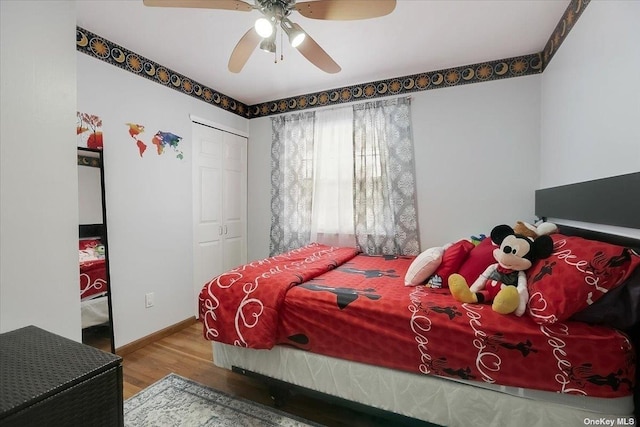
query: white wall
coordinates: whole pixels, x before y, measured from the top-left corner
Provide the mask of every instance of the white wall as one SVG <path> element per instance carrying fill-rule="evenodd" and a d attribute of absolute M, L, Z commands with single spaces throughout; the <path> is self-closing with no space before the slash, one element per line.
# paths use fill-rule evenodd
<path fill-rule="evenodd" d="M 540 75 L 530 76 L 421 92 L 412 95 L 412 117 L 416 163 L 420 238 L 423 249 L 479 233 L 488 234 L 492 227 L 501 223 L 513 224 L 518 219 L 533 221 L 534 193 L 538 179 L 540 100 Z M 249 165 L 249 259 L 268 257 L 269 243 L 271 118 L 250 120 Z"/>
<path fill-rule="evenodd" d="M 534 191 L 538 178 L 540 75 L 529 76 L 429 91 L 415 95 L 412 105 L 420 235 L 423 249 L 480 233 L 488 234 L 495 225 L 504 223 L 512 225 L 518 220 L 533 221 L 534 205 Z"/>
<path fill-rule="evenodd" d="M 188 318 L 194 315 L 192 239 L 191 168 L 191 114 L 246 133 L 248 128 L 248 120 L 93 58 L 78 51 L 77 58 L 78 111 L 101 116 L 103 123 L 105 183 L 115 346 L 119 347 Z M 160 157 L 151 141 L 157 131 L 170 132 L 183 137 L 179 147 L 185 157 L 181 160 L 169 149 Z M 135 141 L 129 134 L 129 122 L 144 125 L 146 130 L 137 137 L 149 146 L 141 158 Z M 155 293 L 155 305 L 147 310 L 144 305 L 145 293 Z"/>
<path fill-rule="evenodd" d="M 77 241 L 78 231 L 78 217 L 75 119 L 76 103 L 75 1 L 13 1 L 1 0 L 0 5 L 0 78 L 1 84 L 0 129 L 0 333 L 32 324 L 77 341 L 81 340 Z"/>
<path fill-rule="evenodd" d="M 270 117 L 254 118 L 249 121 L 249 133 L 248 150 L 247 154 L 248 170 L 247 184 L 248 188 L 247 219 L 248 248 L 247 255 L 249 261 L 269 257 L 270 228 L 271 220 L 271 144 L 272 130 Z"/>
<path fill-rule="evenodd" d="M 640 1 L 591 1 L 543 73 L 541 113 L 541 163 L 540 184 L 542 188 L 640 171 L 640 82 L 638 71 L 640 67 L 640 26 L 638 22 L 640 15 Z"/>

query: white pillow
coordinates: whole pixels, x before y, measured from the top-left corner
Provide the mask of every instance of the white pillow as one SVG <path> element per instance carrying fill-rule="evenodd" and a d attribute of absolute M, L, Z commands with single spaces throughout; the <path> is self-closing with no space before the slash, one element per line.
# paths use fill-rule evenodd
<path fill-rule="evenodd" d="M 441 263 L 444 251 L 444 247 L 433 247 L 426 250 L 416 257 L 409 267 L 405 276 L 405 286 L 415 286 L 423 283 L 434 273 Z"/>

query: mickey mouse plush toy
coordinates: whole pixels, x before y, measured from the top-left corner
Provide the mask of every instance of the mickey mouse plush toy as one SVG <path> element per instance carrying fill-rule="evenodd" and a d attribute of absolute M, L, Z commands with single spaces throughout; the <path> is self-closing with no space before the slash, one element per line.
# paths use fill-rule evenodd
<path fill-rule="evenodd" d="M 492 309 L 501 314 L 515 313 L 518 317 L 523 315 L 528 300 L 527 281 L 524 271 L 531 267 L 535 260 L 549 257 L 553 250 L 553 241 L 549 235 L 541 235 L 534 239 L 514 232 L 513 228 L 508 225 L 497 225 L 491 232 L 491 240 L 500 247 L 493 250 L 493 256 L 497 262 L 489 266 L 476 280 L 473 284 L 469 287 L 464 277 L 458 274 L 451 275 L 448 281 L 451 294 L 459 301 L 465 303 L 492 303 Z"/>

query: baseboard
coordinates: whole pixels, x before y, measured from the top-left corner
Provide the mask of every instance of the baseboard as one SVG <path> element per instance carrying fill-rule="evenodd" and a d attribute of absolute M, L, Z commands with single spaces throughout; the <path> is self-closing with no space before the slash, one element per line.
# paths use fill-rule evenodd
<path fill-rule="evenodd" d="M 123 356 L 131 353 L 152 343 L 188 327 L 198 322 L 198 321 L 195 317 L 191 317 L 168 327 L 153 333 L 123 346 L 116 348 L 116 355 Z"/>

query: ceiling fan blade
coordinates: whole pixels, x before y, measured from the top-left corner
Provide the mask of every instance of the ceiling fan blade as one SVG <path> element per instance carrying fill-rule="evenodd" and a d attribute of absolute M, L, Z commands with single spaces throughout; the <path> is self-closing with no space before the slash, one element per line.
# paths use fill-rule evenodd
<path fill-rule="evenodd" d="M 252 26 L 243 36 L 236 45 L 229 60 L 228 69 L 232 72 L 239 73 L 242 69 L 251 55 L 262 39 Z"/>
<path fill-rule="evenodd" d="M 366 19 L 384 16 L 392 12 L 395 8 L 396 4 L 396 0 L 371 0 L 367 1 L 359 0 L 318 0 L 295 3 L 296 10 L 305 17 L 313 19 L 334 20 L 353 20 Z"/>
<path fill-rule="evenodd" d="M 146 6 L 189 8 L 197 8 L 220 9 L 225 10 L 248 11 L 254 10 L 252 5 L 240 0 L 143 0 L 143 4 Z"/>
<path fill-rule="evenodd" d="M 306 59 L 325 72 L 332 74 L 337 73 L 341 71 L 341 67 L 319 46 L 317 42 L 310 37 L 298 24 L 293 23 L 292 26 L 296 29 L 305 32 L 305 40 L 298 46 L 296 48 Z"/>

